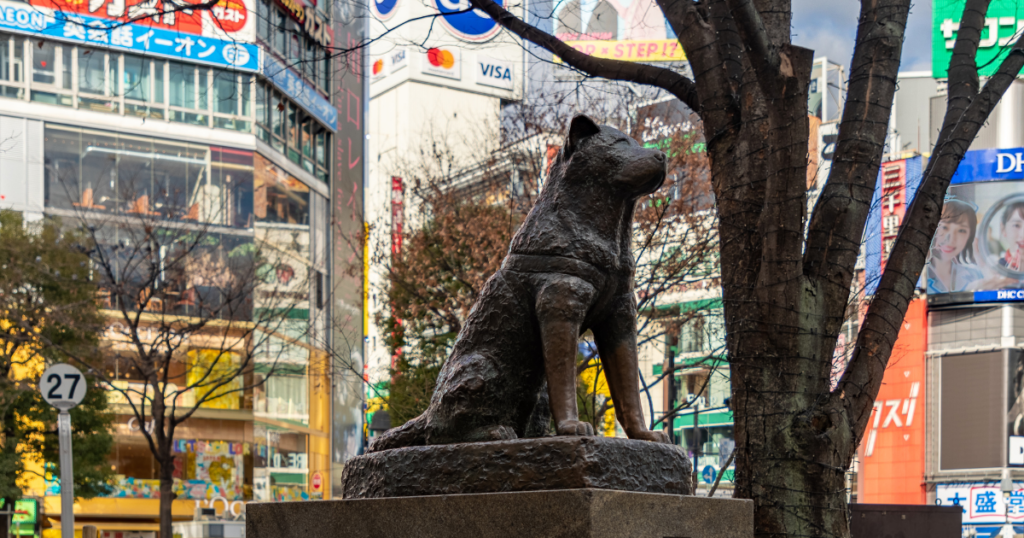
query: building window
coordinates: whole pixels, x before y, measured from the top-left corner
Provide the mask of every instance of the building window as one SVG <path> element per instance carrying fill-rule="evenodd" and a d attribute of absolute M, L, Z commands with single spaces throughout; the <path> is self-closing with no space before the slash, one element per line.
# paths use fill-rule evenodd
<path fill-rule="evenodd" d="M 52 42 L 43 42 L 32 48 L 32 90 L 31 99 L 34 101 L 63 106 L 73 106 L 71 92 L 73 80 L 72 72 L 72 47 L 59 45 Z"/>
<path fill-rule="evenodd" d="M 3 97 L 23 99 L 25 90 L 24 85 L 24 38 L 0 34 L 0 86 L 0 93 Z"/>
<path fill-rule="evenodd" d="M 330 174 L 330 165 L 329 152 L 331 132 L 326 127 L 267 84 L 259 83 L 256 90 L 256 130 L 259 137 L 307 171 L 322 181 L 327 182 Z"/>
<path fill-rule="evenodd" d="M 33 101 L 107 113 L 115 113 L 246 132 L 252 131 L 252 75 L 200 66 L 45 41 L 27 42 L 21 38 L 0 34 L 0 96 L 25 100 L 27 88 L 31 90 L 29 98 Z M 22 71 L 22 64 L 32 67 L 26 76 Z"/>
<path fill-rule="evenodd" d="M 306 34 L 305 29 L 269 0 L 257 0 L 258 19 L 257 24 L 257 34 L 267 47 L 282 58 L 286 59 L 286 64 L 298 72 L 314 87 L 318 89 L 326 95 L 330 96 L 330 51 Z M 320 15 L 324 21 L 329 21 L 328 17 L 321 10 Z M 318 10 L 324 7 L 326 3 L 318 4 Z"/>
<path fill-rule="evenodd" d="M 252 227 L 252 152 L 210 147 L 151 138 L 100 132 L 48 124 L 45 129 L 45 204 L 50 208 L 99 213 L 140 215 L 155 219 L 240 228 Z"/>

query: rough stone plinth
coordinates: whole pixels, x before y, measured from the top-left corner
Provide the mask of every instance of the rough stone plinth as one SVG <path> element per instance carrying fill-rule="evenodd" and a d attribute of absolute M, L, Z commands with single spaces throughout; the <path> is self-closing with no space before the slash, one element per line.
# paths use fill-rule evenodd
<path fill-rule="evenodd" d="M 753 505 L 751 501 L 728 499 L 588 489 L 569 490 L 303 502 L 299 503 L 251 503 L 247 505 L 246 538 L 600 538 L 753 538 Z"/>
<path fill-rule="evenodd" d="M 684 495 L 692 491 L 691 464 L 681 448 L 667 444 L 605 437 L 548 437 L 506 441 L 410 447 L 388 450 L 354 458 L 346 463 L 342 479 L 345 499 L 358 499 L 475 493 L 490 493 L 589 488 Z"/>

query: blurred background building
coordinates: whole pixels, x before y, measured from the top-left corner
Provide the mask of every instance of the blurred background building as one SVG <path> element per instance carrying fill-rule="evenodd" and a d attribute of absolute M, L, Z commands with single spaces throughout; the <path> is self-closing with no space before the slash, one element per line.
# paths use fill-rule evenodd
<path fill-rule="evenodd" d="M 0 164 L 0 207 L 21 211 L 28 221 L 54 216 L 84 222 L 130 222 L 139 216 L 176 231 L 203 230 L 211 240 L 196 255 L 216 265 L 223 252 L 258 247 L 280 253 L 288 260 L 270 269 L 269 282 L 294 300 L 287 319 L 255 352 L 257 365 L 247 384 L 258 382 L 271 363 L 285 365 L 261 385 L 205 404 L 177 431 L 176 440 L 174 520 L 191 520 L 197 508 L 213 508 L 221 519 L 241 518 L 247 501 L 330 499 L 344 462 L 362 449 L 362 279 L 346 272 L 360 250 L 339 239 L 361 230 L 365 109 L 363 67 L 359 53 L 344 60 L 330 57 L 332 44 L 359 42 L 366 22 L 355 2 L 231 0 L 212 10 L 187 10 L 172 2 L 16 2 L 4 0 L 0 34 L 0 137 L 5 141 Z M 151 426 L 132 417 L 125 395 L 111 391 L 110 402 L 116 418 L 116 447 L 109 460 L 116 477 L 110 494 L 75 503 L 76 528 L 94 524 L 105 537 L 154 538 L 157 527 L 158 468 L 140 431 Z M 49 472 L 29 486 L 22 505 L 33 509 L 12 531 L 23 536 L 60 532 L 59 485 Z M 194 297 L 205 292 L 197 279 L 185 279 L 174 303 L 159 308 L 184 319 L 199 315 Z M 105 360 L 106 375 L 123 389 L 137 382 L 134 371 L 113 355 Z M 197 340 L 181 353 L 201 361 L 205 345 Z M 220 273 L 228 269 L 215 265 L 195 269 Z M 104 307 L 112 310 L 119 298 L 106 297 Z M 262 308 L 257 289 L 253 308 Z"/>

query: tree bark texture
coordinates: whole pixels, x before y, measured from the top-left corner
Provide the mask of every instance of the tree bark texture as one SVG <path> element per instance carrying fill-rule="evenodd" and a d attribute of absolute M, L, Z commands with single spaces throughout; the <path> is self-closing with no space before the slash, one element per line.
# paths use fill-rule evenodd
<path fill-rule="evenodd" d="M 559 55 L 567 64 L 591 75 L 655 85 L 669 91 L 696 111 L 702 119 L 718 216 L 726 340 L 731 373 L 736 449 L 735 496 L 754 500 L 757 537 L 850 536 L 845 476 L 863 436 L 895 340 L 925 261 L 950 179 L 977 132 L 1024 63 L 1021 40 L 1015 43 L 998 71 L 980 91 L 975 56 L 989 0 L 968 0 L 957 39 L 950 72 L 948 112 L 917 197 L 909 209 L 876 294 L 872 299 L 848 367 L 834 390 L 831 381 L 833 351 L 850 301 L 854 268 L 879 170 L 893 102 L 910 0 L 863 0 L 833 166 L 812 213 L 807 215 L 806 187 L 809 128 L 807 102 L 813 52 L 790 43 L 791 4 L 785 0 L 657 0 L 687 54 L 694 77 L 692 81 L 665 68 L 583 57 L 549 35 L 520 21 L 491 0 L 471 0 L 510 31 Z"/>

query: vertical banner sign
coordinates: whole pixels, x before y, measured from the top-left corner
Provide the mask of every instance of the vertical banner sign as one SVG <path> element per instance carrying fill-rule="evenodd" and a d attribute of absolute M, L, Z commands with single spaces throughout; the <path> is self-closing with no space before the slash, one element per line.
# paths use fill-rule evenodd
<path fill-rule="evenodd" d="M 859 502 L 886 504 L 926 504 L 927 497 L 923 482 L 925 467 L 925 405 L 924 368 L 927 343 L 927 307 L 925 299 L 917 299 L 910 303 L 896 342 L 868 423 L 860 456 Z"/>
<path fill-rule="evenodd" d="M 887 260 L 895 243 L 905 211 L 906 193 L 906 161 L 896 161 L 882 164 L 881 181 L 882 194 L 880 210 L 882 222 L 881 245 L 881 263 L 880 270 L 884 272 L 884 267 Z"/>
<path fill-rule="evenodd" d="M 906 209 L 913 200 L 922 178 L 922 157 L 911 158 L 882 163 L 877 180 L 864 232 L 865 266 L 865 294 L 873 295 L 877 287 L 890 251 L 898 233 Z M 831 161 L 832 145 L 826 140 L 822 158 Z"/>
<path fill-rule="evenodd" d="M 352 51 L 334 56 L 332 70 L 332 100 L 338 115 L 331 189 L 333 246 L 332 251 L 332 419 L 330 495 L 341 498 L 341 469 L 347 460 L 361 453 L 363 446 L 363 397 L 362 374 L 364 360 L 363 303 L 363 249 L 361 244 L 364 227 L 363 194 L 365 161 L 364 156 L 366 96 L 364 92 L 365 82 L 366 47 L 359 47 L 366 37 L 367 3 L 354 0 L 337 0 L 333 5 L 334 44 L 338 49 Z"/>
<path fill-rule="evenodd" d="M 391 200 L 391 247 L 393 255 L 400 255 L 402 248 L 402 243 L 404 220 L 404 190 L 403 179 L 400 177 L 392 177 Z"/>

